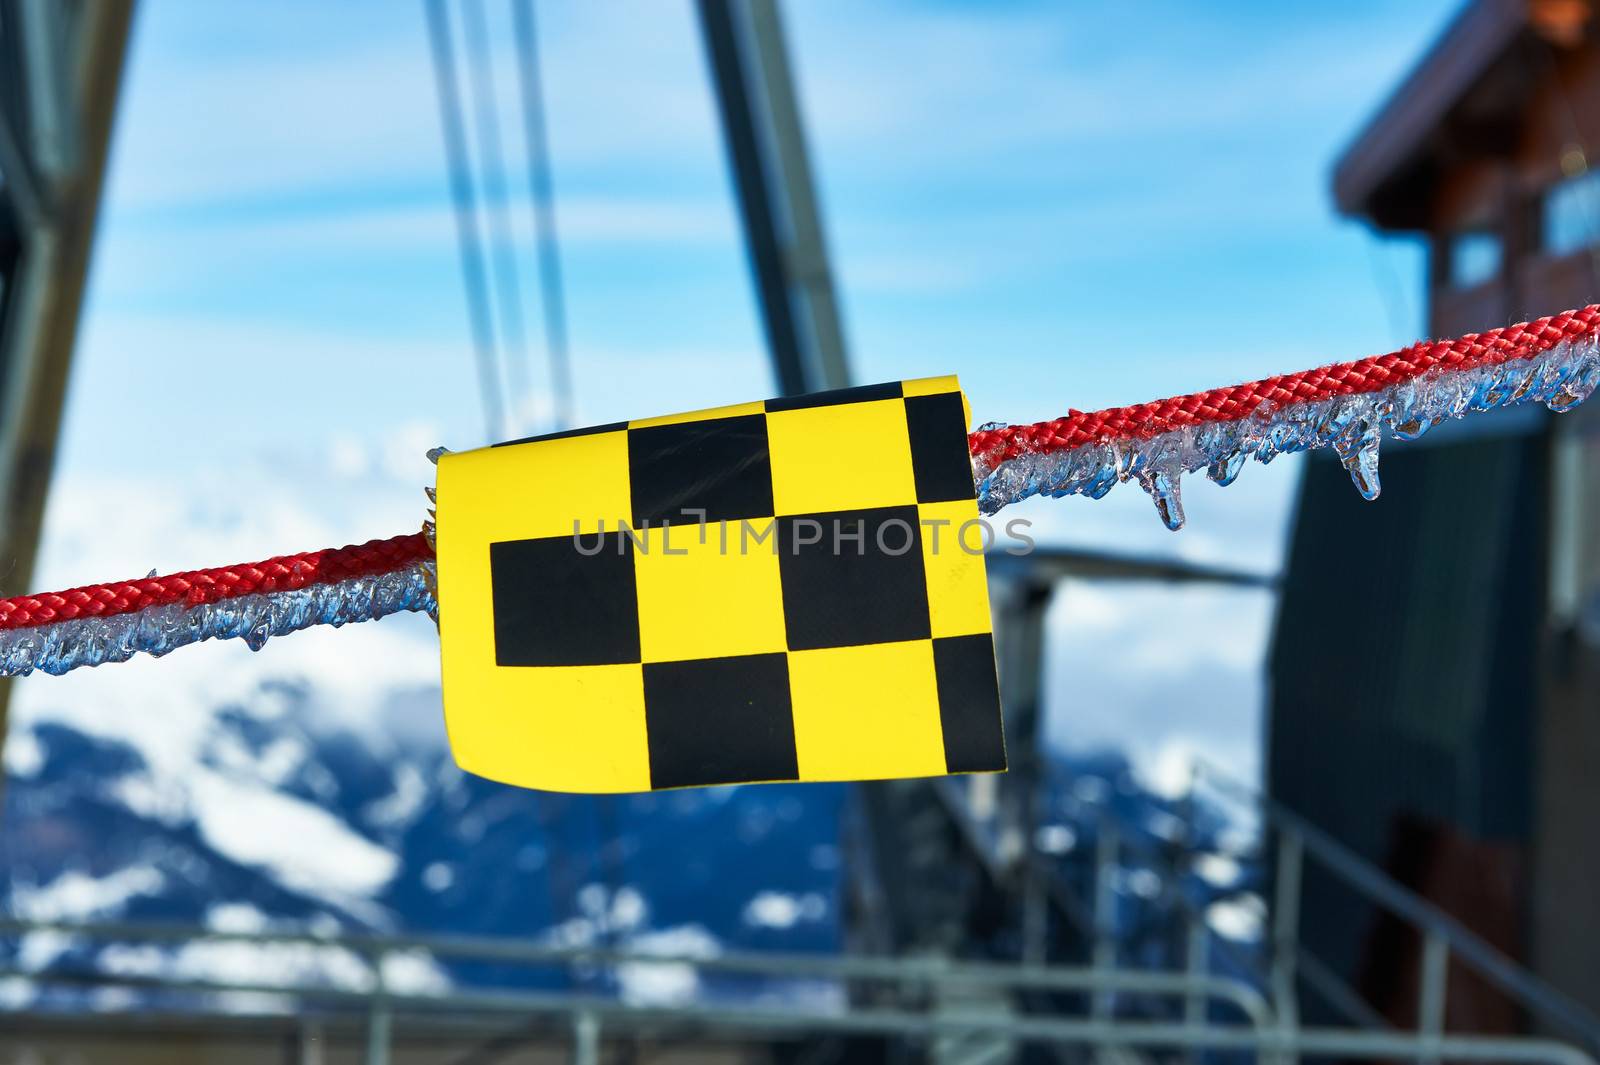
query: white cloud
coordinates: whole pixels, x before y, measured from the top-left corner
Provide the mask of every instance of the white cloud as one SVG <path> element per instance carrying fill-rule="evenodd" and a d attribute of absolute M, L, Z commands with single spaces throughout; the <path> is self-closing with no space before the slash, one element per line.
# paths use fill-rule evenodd
<path fill-rule="evenodd" d="M 457 253 L 456 225 L 450 204 L 444 201 L 398 205 L 378 203 L 288 205 L 265 218 L 229 213 L 200 215 L 160 225 L 141 225 L 119 238 L 119 252 L 149 262 L 179 259 L 224 265 L 268 257 L 288 259 L 298 255 L 335 256 L 344 259 L 400 253 L 432 257 L 447 264 Z M 562 197 L 556 205 L 559 235 L 565 252 L 612 245 L 640 246 L 714 243 L 731 244 L 739 239 L 731 203 L 696 196 L 672 197 L 670 193 L 608 196 L 580 193 Z M 511 199 L 524 211 L 526 197 L 519 193 Z"/>
<path fill-rule="evenodd" d="M 1187 788 L 1191 761 L 1201 757 L 1248 781 L 1258 775 L 1260 720 L 1264 691 L 1262 654 L 1275 599 L 1267 593 L 1154 583 L 1107 581 L 1063 583 L 1047 619 L 1050 652 L 1045 665 L 1046 733 L 1058 747 L 1075 750 L 1110 748 L 1128 753 L 1140 784 L 1164 796 L 1181 795 Z"/>
<path fill-rule="evenodd" d="M 111 185 L 114 200 L 134 206 L 171 205 L 356 187 L 392 188 L 419 179 L 433 181 L 444 198 L 444 162 L 429 47 L 420 6 L 339 10 L 342 5 L 301 5 L 279 11 L 257 8 L 250 22 L 254 47 L 208 53 L 184 48 L 185 36 L 172 21 L 189 17 L 176 5 L 152 4 L 139 38 L 159 42 L 153 49 L 135 51 L 118 148 L 120 165 Z M 687 6 L 638 2 L 549 12 L 543 51 L 551 140 L 558 172 L 643 159 L 697 158 L 708 169 L 722 165 L 692 12 Z M 521 167 L 522 135 L 510 27 L 495 27 L 492 57 L 503 148 L 513 166 Z M 467 108 L 472 107 L 459 26 L 455 27 L 458 79 Z M 476 137 L 470 109 L 466 124 L 469 141 Z M 221 28 L 199 22 L 219 37 Z"/>

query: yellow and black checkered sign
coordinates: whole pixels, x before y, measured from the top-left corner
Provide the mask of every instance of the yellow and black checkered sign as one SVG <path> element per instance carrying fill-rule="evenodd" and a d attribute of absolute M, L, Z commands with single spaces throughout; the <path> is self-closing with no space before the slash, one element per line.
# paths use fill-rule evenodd
<path fill-rule="evenodd" d="M 967 409 L 954 376 L 874 386 L 595 427 L 441 457 L 438 472 L 437 550 L 445 713 L 452 749 L 462 769 L 503 782 L 549 790 L 603 793 L 744 782 L 872 779 L 1005 769 L 985 569 L 966 434 Z"/>

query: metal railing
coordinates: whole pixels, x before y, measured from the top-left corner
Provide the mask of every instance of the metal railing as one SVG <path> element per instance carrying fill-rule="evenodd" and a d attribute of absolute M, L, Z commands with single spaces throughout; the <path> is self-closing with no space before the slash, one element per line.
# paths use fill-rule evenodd
<path fill-rule="evenodd" d="M 60 985 L 188 994 L 202 998 L 241 993 L 272 996 L 288 1011 L 304 1016 L 312 1008 L 364 1016 L 367 1065 L 387 1065 L 396 1021 L 489 1031 L 511 1019 L 556 1021 L 569 1029 L 576 1063 L 593 1065 L 604 1033 L 689 1022 L 714 1032 L 775 1035 L 789 1034 L 885 1035 L 927 1040 L 944 1035 L 988 1034 L 1019 1042 L 1123 1048 L 1185 1048 L 1252 1051 L 1267 1057 L 1330 1056 L 1358 1059 L 1489 1061 L 1593 1065 L 1592 1058 L 1570 1045 L 1549 1040 L 1372 1032 L 1286 1025 L 1265 998 L 1242 981 L 1198 971 L 1147 971 L 1118 968 L 1111 958 L 1089 968 L 967 963 L 931 958 L 878 958 L 823 955 L 734 953 L 695 957 L 558 947 L 479 937 L 322 936 L 224 932 L 174 925 L 0 921 L 0 936 L 13 938 L 43 931 L 103 944 L 214 941 L 345 950 L 365 960 L 372 979 L 363 987 L 199 979 L 159 974 L 5 970 L 1 975 L 45 987 Z M 1089 1016 L 853 1005 L 846 995 L 837 1008 L 771 1005 L 769 1001 L 739 999 L 649 1005 L 580 991 L 535 991 L 464 987 L 422 992 L 397 990 L 384 985 L 385 957 L 423 953 L 432 958 L 588 971 L 625 965 L 682 965 L 701 973 L 724 973 L 776 980 L 821 979 L 846 987 L 863 982 L 897 987 L 911 1002 L 926 1001 L 936 989 L 963 985 L 1017 991 L 1076 992 L 1094 1000 L 1110 994 L 1226 1004 L 1238 1012 L 1243 1023 L 1219 1025 L 1192 1011 L 1179 1023 L 1122 1020 L 1093 1004 Z M 222 1000 L 188 1006 L 192 1016 L 236 1016 Z M 125 1009 L 139 1009 L 135 995 Z"/>
<path fill-rule="evenodd" d="M 1193 785 L 1205 781 L 1219 792 L 1258 811 L 1263 831 L 1263 847 L 1275 840 L 1276 854 L 1268 983 L 1281 1026 L 1294 1026 L 1297 1010 L 1297 988 L 1302 977 L 1357 1023 L 1370 1024 L 1383 1020 L 1324 963 L 1310 954 L 1298 940 L 1302 874 L 1309 857 L 1365 899 L 1412 926 L 1423 942 L 1418 993 L 1416 1037 L 1431 1046 L 1447 1040 L 1444 1031 L 1450 962 L 1458 960 L 1535 1017 L 1579 1041 L 1588 1052 L 1600 1052 L 1600 1018 L 1535 975 L 1438 908 L 1287 807 L 1203 761 L 1195 761 Z M 1435 1063 L 1445 1055 L 1434 1053 L 1420 1060 Z"/>
<path fill-rule="evenodd" d="M 11 938 L 45 932 L 103 944 L 226 942 L 272 947 L 290 945 L 350 953 L 365 961 L 370 980 L 362 987 L 306 983 L 260 983 L 106 971 L 29 971 L 0 968 L 0 975 L 44 986 L 70 986 L 217 995 L 245 994 L 278 996 L 300 1008 L 308 1004 L 358 1011 L 367 1016 L 367 1065 L 387 1063 L 393 1021 L 398 1013 L 572 1018 L 576 1061 L 592 1061 L 602 1027 L 636 1027 L 643 1022 L 692 1022 L 726 1030 L 927 1036 L 996 1032 L 1017 1040 L 1078 1043 L 1092 1027 L 1078 1020 L 1004 1013 L 964 1014 L 923 1010 L 780 1008 L 737 1000 L 666 1005 L 645 1004 L 571 991 L 539 992 L 462 988 L 433 992 L 403 992 L 384 986 L 386 957 L 423 954 L 435 960 L 485 962 L 578 972 L 633 966 L 688 966 L 698 974 L 731 974 L 775 981 L 824 980 L 843 985 L 886 984 L 911 997 L 937 998 L 936 989 L 965 986 L 1016 992 L 1104 992 L 1222 1003 L 1236 1009 L 1257 1045 L 1275 1029 L 1271 1008 L 1259 993 L 1240 981 L 1202 974 L 971 963 L 932 958 L 881 958 L 802 954 L 723 953 L 704 957 L 551 946 L 487 937 L 354 935 L 331 937 L 297 934 L 216 931 L 181 925 L 130 923 L 85 924 L 0 919 L 0 936 Z M 1164 1029 L 1118 1034 L 1110 1042 L 1163 1042 L 1170 1036 Z"/>

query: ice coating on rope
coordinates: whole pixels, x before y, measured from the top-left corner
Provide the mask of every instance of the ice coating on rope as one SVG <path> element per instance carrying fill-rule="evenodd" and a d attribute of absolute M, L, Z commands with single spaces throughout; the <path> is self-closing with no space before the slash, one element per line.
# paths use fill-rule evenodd
<path fill-rule="evenodd" d="M 1540 355 L 1467 369 L 1437 369 L 1378 391 L 1317 401 L 1259 408 L 1245 419 L 1187 427 L 1146 438 L 1119 438 L 1052 453 L 1025 453 L 990 466 L 974 461 L 980 510 L 989 515 L 1007 505 L 1037 495 L 1102 497 L 1117 484 L 1135 480 L 1150 495 L 1164 524 L 1175 531 L 1184 525 L 1181 486 L 1183 474 L 1204 469 L 1208 478 L 1223 487 L 1234 481 L 1249 458 L 1265 463 L 1280 455 L 1331 446 L 1363 497 L 1370 500 L 1379 496 L 1378 448 L 1383 435 L 1413 441 L 1444 420 L 1523 403 L 1542 403 L 1555 412 L 1568 411 L 1589 397 L 1600 382 L 1600 339 L 1592 335 L 1558 344 Z"/>
<path fill-rule="evenodd" d="M 378 619 L 401 611 L 425 611 L 436 616 L 437 604 L 432 581 L 433 562 L 420 562 L 392 572 L 288 590 L 242 596 L 190 607 L 178 602 L 111 617 L 86 618 L 0 632 L 0 676 L 25 676 L 36 670 L 58 676 L 78 667 L 125 661 L 141 651 L 158 657 L 185 645 L 211 639 L 242 638 L 253 650 L 260 650 L 268 639 L 317 625 L 341 625 Z"/>

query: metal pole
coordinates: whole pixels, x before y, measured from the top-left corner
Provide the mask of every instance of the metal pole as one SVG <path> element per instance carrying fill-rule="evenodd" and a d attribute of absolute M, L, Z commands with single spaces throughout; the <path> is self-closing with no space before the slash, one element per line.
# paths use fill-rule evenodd
<path fill-rule="evenodd" d="M 600 1023 L 597 1015 L 588 1011 L 582 1011 L 575 1014 L 573 1020 L 573 1065 L 598 1065 L 600 1042 Z"/>
<path fill-rule="evenodd" d="M 24 46 L 23 76 L 37 169 L 51 185 L 68 176 L 75 162 L 75 118 L 71 82 L 66 73 L 58 40 L 65 35 L 65 12 L 61 5 L 45 0 L 23 0 L 17 9 Z"/>
<path fill-rule="evenodd" d="M 847 360 L 800 118 L 778 14 L 773 0 L 699 0 L 697 5 L 767 341 L 781 392 L 786 396 L 849 385 Z"/>
<path fill-rule="evenodd" d="M 24 88 L 8 77 L 0 88 L 8 106 L 0 108 L 11 120 L 0 117 L 0 166 L 5 199 L 14 209 L 20 255 L 6 282 L 0 326 L 0 498 L 7 500 L 0 522 L 0 559 L 6 560 L 1 586 L 10 594 L 28 587 L 35 561 L 79 323 L 133 11 L 131 0 L 72 6 L 70 19 L 55 18 L 63 91 L 61 114 L 75 139 L 70 176 L 41 171 L 19 111 L 27 103 L 12 93 Z M 4 5 L 6 44 L 17 45 L 17 14 L 27 21 L 32 7 Z M 0 685 L 0 737 L 4 736 L 9 684 Z"/>
<path fill-rule="evenodd" d="M 1207 1019 L 1206 1001 L 1201 982 L 1209 971 L 1209 935 L 1202 916 L 1192 912 L 1187 919 L 1186 964 L 1188 974 L 1195 982 L 1195 990 L 1186 996 L 1184 1006 L 1184 1019 L 1187 1026 L 1196 1030 L 1202 1029 Z M 1192 1050 L 1188 1056 L 1191 1061 L 1199 1061 L 1200 1054 Z"/>
<path fill-rule="evenodd" d="M 1418 1034 L 1431 1046 L 1436 1047 L 1444 1031 L 1449 955 L 1449 944 L 1437 933 L 1429 933 L 1424 940 L 1418 1014 Z M 1436 1048 L 1420 1061 L 1425 1065 L 1438 1065 L 1439 1059 Z"/>
<path fill-rule="evenodd" d="M 1102 813 L 1097 824 L 1094 921 L 1094 939 L 1092 965 L 1098 977 L 1103 977 L 1116 967 L 1116 875 L 1120 848 L 1117 828 L 1109 814 Z M 1097 1020 L 1108 1020 L 1114 1011 L 1114 998 L 1111 990 L 1096 990 L 1092 1002 L 1092 1016 Z"/>
<path fill-rule="evenodd" d="M 1023 877 L 1023 944 L 1022 959 L 1025 964 L 1039 966 L 1047 963 L 1047 935 L 1048 927 L 1045 889 L 1041 881 L 1041 874 L 1032 862 L 1027 862 L 1022 865 Z M 1028 845 L 1033 846 L 1031 839 Z"/>
<path fill-rule="evenodd" d="M 1186 933 L 1185 960 L 1188 974 L 1197 984 L 1205 978 L 1210 968 L 1209 948 L 1210 944 L 1204 911 L 1187 904 L 1180 889 L 1177 893 L 1178 905 L 1185 916 Z M 1181 804 L 1183 824 L 1182 833 L 1183 854 L 1176 858 L 1185 874 L 1194 874 L 1200 846 L 1197 811 L 1198 765 L 1191 759 L 1188 767 L 1186 788 Z M 1206 1003 L 1203 995 L 1196 993 L 1186 998 L 1184 1005 L 1184 1024 L 1196 1029 L 1202 1028 L 1206 1020 Z M 1195 1065 L 1201 1060 L 1202 1054 L 1195 1048 L 1186 1052 L 1186 1060 Z"/>
<path fill-rule="evenodd" d="M 386 991 L 383 973 L 384 951 L 378 951 L 371 954 L 370 961 L 374 976 L 374 985 L 369 1008 L 365 1065 L 390 1065 L 391 1009 Z"/>
<path fill-rule="evenodd" d="M 1279 835 L 1273 920 L 1273 949 L 1270 975 L 1275 1009 L 1286 1038 L 1298 1027 L 1297 984 L 1298 923 L 1303 865 L 1303 841 L 1298 831 L 1283 829 Z M 1296 1059 L 1287 1051 L 1283 1059 L 1287 1065 Z"/>
<path fill-rule="evenodd" d="M 298 1058 L 299 1065 L 324 1065 L 324 1031 L 320 1021 L 308 1020 L 302 1022 L 299 1029 Z"/>
<path fill-rule="evenodd" d="M 811 340 L 813 370 L 826 387 L 844 387 L 849 377 L 839 306 L 830 272 L 824 232 L 785 38 L 776 0 L 748 0 L 750 30 L 759 60 L 772 130 L 776 169 L 782 176 L 791 242 L 786 254 L 791 288 L 798 293 L 803 325 Z"/>

